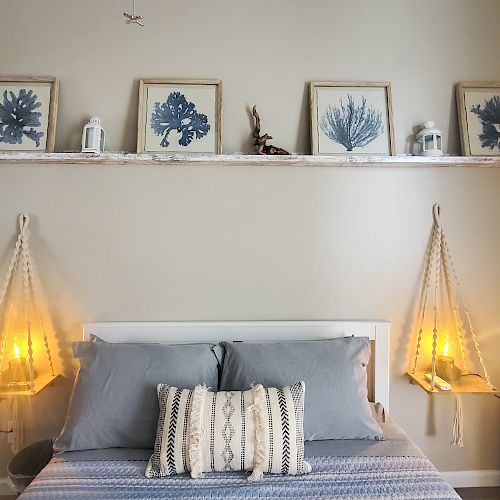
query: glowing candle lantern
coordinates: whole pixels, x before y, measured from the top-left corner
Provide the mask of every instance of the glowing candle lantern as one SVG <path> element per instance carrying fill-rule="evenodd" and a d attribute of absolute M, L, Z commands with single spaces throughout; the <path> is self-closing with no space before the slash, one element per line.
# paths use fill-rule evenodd
<path fill-rule="evenodd" d="M 0 390 L 7 391 L 12 390 L 16 391 L 21 390 L 26 390 L 30 389 L 31 384 L 29 363 L 24 350 L 26 343 L 23 335 L 16 334 L 14 335 L 6 335 L 3 358 L 5 358 L 5 368 L 1 373 L 1 383 Z"/>
<path fill-rule="evenodd" d="M 446 338 L 445 343 L 443 347 L 443 356 L 448 356 L 449 354 L 449 339 L 448 334 L 446 334 Z"/>
<path fill-rule="evenodd" d="M 443 354 L 439 356 L 436 361 L 436 374 L 443 379 L 447 381 L 451 381 L 455 380 L 459 378 L 461 374 L 461 370 L 455 366 L 453 357 L 449 355 L 449 338 L 448 334 L 445 334 L 445 342 L 443 348 Z"/>
<path fill-rule="evenodd" d="M 14 336 L 12 348 L 13 350 L 13 358 L 9 360 L 7 372 L 5 375 L 5 382 L 8 387 L 12 389 L 29 389 L 30 385 L 30 380 L 29 369 L 26 358 L 22 356 L 21 349 L 21 342 L 18 336 Z"/>
<path fill-rule="evenodd" d="M 21 358 L 20 351 L 20 349 L 17 343 L 17 337 L 15 337 L 14 342 L 13 349 L 14 347 L 14 358 L 17 359 Z"/>

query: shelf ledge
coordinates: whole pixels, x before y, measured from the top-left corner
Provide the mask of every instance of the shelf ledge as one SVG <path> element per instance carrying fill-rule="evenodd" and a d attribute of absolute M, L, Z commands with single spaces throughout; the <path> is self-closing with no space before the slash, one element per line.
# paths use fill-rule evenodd
<path fill-rule="evenodd" d="M 417 372 L 413 373 L 407 373 L 410 379 L 410 383 L 416 383 L 429 394 L 454 394 L 458 393 L 481 394 L 486 394 L 499 395 L 500 391 L 494 388 L 490 388 L 485 379 L 476 374 L 471 374 L 463 375 L 457 380 L 450 382 L 451 387 L 451 391 L 444 391 L 437 388 L 431 389 L 431 383 L 425 377 L 425 372 Z"/>
<path fill-rule="evenodd" d="M 23 397 L 21 398 L 31 397 L 37 394 L 50 385 L 55 381 L 63 376 L 59 374 L 52 375 L 48 374 L 38 375 L 34 380 L 34 390 L 0 390 L 0 400 L 2 399 L 14 397 Z"/>
<path fill-rule="evenodd" d="M 405 167 L 475 167 L 500 168 L 500 157 L 471 157 L 453 156 L 431 157 L 401 155 L 397 156 L 365 156 L 357 155 L 335 156 L 294 155 L 284 156 L 253 155 L 235 154 L 211 155 L 196 154 L 190 155 L 175 154 L 173 155 L 155 154 L 110 153 L 106 152 L 101 154 L 63 153 L 0 152 L 0 164 L 48 164 L 71 165 L 130 165 L 187 166 L 199 165 L 208 166 L 271 166 L 294 167 Z"/>

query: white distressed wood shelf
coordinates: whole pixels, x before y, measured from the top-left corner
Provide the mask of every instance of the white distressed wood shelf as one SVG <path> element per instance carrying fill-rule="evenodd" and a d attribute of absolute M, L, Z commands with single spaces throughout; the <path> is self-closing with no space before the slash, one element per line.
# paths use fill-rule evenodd
<path fill-rule="evenodd" d="M 251 166 L 314 167 L 388 167 L 392 168 L 409 167 L 471 167 L 500 168 L 500 157 L 464 157 L 458 156 L 426 157 L 401 155 L 397 156 L 361 156 L 357 155 L 339 156 L 323 156 L 303 155 L 275 156 L 232 154 L 214 155 L 182 155 L 178 154 L 172 155 L 157 154 L 105 153 L 99 155 L 75 153 L 18 153 L 2 152 L 0 156 L 0 164 L 44 164 L 67 165 L 127 165 L 190 166 L 196 165 L 205 166 Z"/>

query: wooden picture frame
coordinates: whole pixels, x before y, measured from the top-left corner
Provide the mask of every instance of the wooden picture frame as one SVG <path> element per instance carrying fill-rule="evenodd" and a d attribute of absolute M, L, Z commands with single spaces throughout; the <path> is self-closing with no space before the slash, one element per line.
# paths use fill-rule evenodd
<path fill-rule="evenodd" d="M 346 82 L 312 81 L 310 85 L 311 147 L 313 155 L 395 155 L 391 85 L 387 82 Z M 344 126 L 348 119 L 350 124 L 354 118 L 359 123 L 364 117 L 366 125 L 362 130 L 364 134 L 354 134 Z"/>
<path fill-rule="evenodd" d="M 457 108 L 462 152 L 463 156 L 500 156 L 500 82 L 463 82 L 456 85 Z M 490 119 L 494 115 L 495 120 Z"/>
<path fill-rule="evenodd" d="M 203 80 L 157 78 L 139 80 L 138 130 L 137 139 L 137 153 L 166 154 L 184 153 L 189 154 L 220 154 L 222 150 L 221 115 L 222 111 L 222 81 L 217 79 Z M 171 109 L 173 104 L 185 107 L 187 116 L 179 121 L 179 116 L 172 116 Z M 172 124 L 166 127 L 169 117 Z M 176 123 L 179 127 L 175 128 Z"/>
<path fill-rule="evenodd" d="M 0 76 L 0 151 L 19 152 L 41 152 L 50 153 L 54 152 L 59 88 L 59 80 L 54 77 L 16 76 Z M 16 107 L 21 102 L 24 108 L 22 121 L 14 116 Z"/>

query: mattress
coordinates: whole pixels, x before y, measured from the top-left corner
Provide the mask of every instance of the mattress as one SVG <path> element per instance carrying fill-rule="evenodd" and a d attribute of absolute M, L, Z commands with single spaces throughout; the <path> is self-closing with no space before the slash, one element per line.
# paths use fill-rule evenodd
<path fill-rule="evenodd" d="M 305 454 L 313 469 L 311 474 L 296 476 L 268 475 L 259 483 L 247 482 L 247 473 L 241 472 L 207 473 L 203 479 L 191 479 L 187 474 L 159 479 L 147 479 L 144 474 L 151 450 L 125 449 L 94 450 L 79 452 L 69 452 L 54 457 L 19 498 L 23 500 L 94 499 L 132 499 L 136 500 L 169 499 L 199 500 L 204 499 L 258 499 L 267 498 L 312 499 L 346 498 L 355 499 L 382 498 L 405 499 L 456 499 L 460 498 L 431 463 L 395 423 L 382 423 L 385 441 L 344 440 L 305 442 Z"/>

